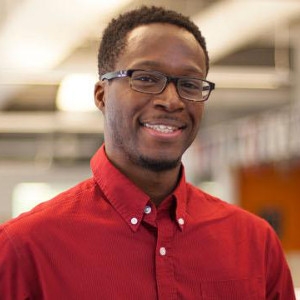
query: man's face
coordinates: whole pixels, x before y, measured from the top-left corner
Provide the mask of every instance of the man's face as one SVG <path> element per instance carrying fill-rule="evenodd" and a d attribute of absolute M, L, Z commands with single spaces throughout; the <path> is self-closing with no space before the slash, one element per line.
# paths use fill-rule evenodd
<path fill-rule="evenodd" d="M 203 103 L 197 103 L 180 98 L 173 83 L 169 84 L 161 94 L 155 95 L 146 94 L 132 90 L 129 84 L 129 77 L 104 82 L 96 87 L 95 94 L 95 99 L 98 106 L 103 112 L 105 121 L 104 133 L 106 152 L 109 158 L 117 165 L 124 168 L 137 166 L 155 171 L 160 171 L 170 169 L 179 165 L 183 153 L 193 141 L 198 131 L 204 107 Z M 205 78 L 206 72 L 204 52 L 192 34 L 185 30 L 174 25 L 157 23 L 138 27 L 128 35 L 126 48 L 120 56 L 114 70 L 140 69 L 158 71 L 171 76 L 187 76 Z"/>

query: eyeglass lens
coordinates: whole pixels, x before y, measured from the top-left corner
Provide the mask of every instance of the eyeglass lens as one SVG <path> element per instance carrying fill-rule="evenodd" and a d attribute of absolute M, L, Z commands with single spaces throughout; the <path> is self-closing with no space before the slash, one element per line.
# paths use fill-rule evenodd
<path fill-rule="evenodd" d="M 164 89 L 168 80 L 166 76 L 160 73 L 156 72 L 136 70 L 132 73 L 131 78 L 131 86 L 134 90 L 146 93 L 155 94 L 161 93 Z M 177 91 L 181 97 L 189 100 L 200 101 L 206 100 L 209 95 L 210 91 L 210 86 L 207 82 L 200 79 L 190 78 L 179 78 L 177 81 Z"/>

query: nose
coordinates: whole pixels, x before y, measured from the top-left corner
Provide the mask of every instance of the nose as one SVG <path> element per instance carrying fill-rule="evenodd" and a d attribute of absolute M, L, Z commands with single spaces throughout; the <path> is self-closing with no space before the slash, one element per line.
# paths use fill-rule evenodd
<path fill-rule="evenodd" d="M 174 82 L 168 82 L 165 88 L 160 94 L 154 95 L 154 99 L 153 102 L 156 107 L 159 107 L 168 111 L 175 111 L 182 110 L 184 107 L 184 103 L 180 97 L 177 91 L 176 86 Z"/>

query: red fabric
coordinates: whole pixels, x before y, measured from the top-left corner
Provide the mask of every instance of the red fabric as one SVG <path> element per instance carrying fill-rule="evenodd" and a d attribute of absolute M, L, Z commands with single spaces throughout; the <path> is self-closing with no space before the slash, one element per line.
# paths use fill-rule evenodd
<path fill-rule="evenodd" d="M 67 300 L 78 299 L 82 300 L 105 299 L 167 299 L 196 299 L 247 300 L 274 299 L 290 300 L 294 299 L 293 288 L 289 271 L 276 235 L 266 222 L 253 215 L 206 194 L 185 182 L 184 173 L 176 190 L 157 208 L 150 202 L 148 197 L 108 162 L 103 146 L 93 158 L 91 164 L 94 176 L 71 189 L 0 227 L 0 300 L 36 299 Z M 147 214 L 143 211 L 148 204 L 151 208 L 151 212 Z"/>

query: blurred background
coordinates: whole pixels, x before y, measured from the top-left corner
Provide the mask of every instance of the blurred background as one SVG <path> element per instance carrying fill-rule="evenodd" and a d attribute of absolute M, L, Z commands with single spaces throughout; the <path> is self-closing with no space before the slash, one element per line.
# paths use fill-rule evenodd
<path fill-rule="evenodd" d="M 97 50 L 103 28 L 112 17 L 126 10 L 138 7 L 143 4 L 158 4 L 190 16 L 206 37 L 211 63 L 208 80 L 215 82 L 217 87 L 206 104 L 205 115 L 199 135 L 184 157 L 189 180 L 205 190 L 227 201 L 238 205 L 268 220 L 279 235 L 292 270 L 295 285 L 300 287 L 300 88 L 300 0 L 162 0 L 158 1 L 136 0 L 43 0 L 0 0 L 0 222 L 4 222 L 91 175 L 88 160 L 103 142 L 101 113 L 96 110 L 93 101 L 93 87 L 97 79 Z"/>

